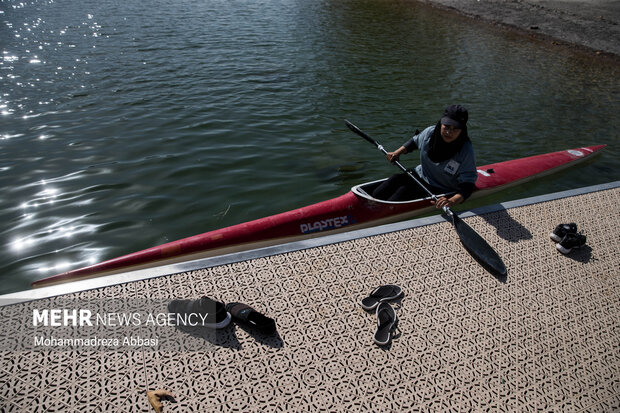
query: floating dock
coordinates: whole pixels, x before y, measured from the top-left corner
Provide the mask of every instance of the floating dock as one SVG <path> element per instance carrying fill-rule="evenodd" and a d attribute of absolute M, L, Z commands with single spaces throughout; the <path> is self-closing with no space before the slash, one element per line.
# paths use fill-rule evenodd
<path fill-rule="evenodd" d="M 0 296 L 2 327 L 0 338 L 0 412 L 81 411 L 152 412 L 145 390 L 167 389 L 177 402 L 163 401 L 165 412 L 212 411 L 268 412 L 273 411 L 319 411 L 342 412 L 391 411 L 526 411 L 605 412 L 620 411 L 620 181 L 613 183 L 499 204 L 464 213 L 460 216 L 499 252 L 509 270 L 506 280 L 498 280 L 475 261 L 462 246 L 450 223 L 436 216 L 146 271 L 141 271 Z M 226 302 L 243 302 L 276 320 L 278 335 L 264 337 L 236 323 L 216 332 L 200 327 L 175 327 L 148 323 L 144 316 L 127 324 L 109 319 L 111 314 L 166 314 L 166 303 L 175 298 L 197 298 L 204 295 Z M 373 343 L 376 315 L 363 310 L 358 302 L 377 286 L 388 283 L 400 284 L 406 295 L 392 304 L 400 321 L 391 345 L 381 348 Z M 587 237 L 587 245 L 563 256 L 548 236 L 558 223 L 575 222 Z M 77 323 L 80 309 L 102 315 L 99 327 Z M 58 345 L 69 336 L 92 340 L 89 344 Z M 119 339 L 117 346 L 105 344 L 102 340 Z M 62 310 L 65 318 L 50 317 L 57 310 Z"/>

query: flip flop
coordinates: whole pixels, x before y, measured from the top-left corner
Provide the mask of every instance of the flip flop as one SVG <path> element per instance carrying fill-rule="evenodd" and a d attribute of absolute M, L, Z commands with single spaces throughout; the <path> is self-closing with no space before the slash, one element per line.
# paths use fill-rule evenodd
<path fill-rule="evenodd" d="M 377 329 L 374 335 L 374 342 L 380 346 L 388 345 L 391 342 L 393 329 L 396 324 L 398 319 L 394 310 L 388 302 L 382 302 L 377 307 L 376 313 L 377 317 Z"/>
<path fill-rule="evenodd" d="M 361 300 L 361 306 L 366 310 L 373 310 L 382 302 L 393 300 L 399 297 L 403 294 L 402 288 L 397 285 L 388 284 L 378 287 L 374 290 L 373 290 L 369 296 Z"/>
<path fill-rule="evenodd" d="M 264 334 L 273 334 L 276 330 L 276 325 L 274 320 L 258 312 L 246 304 L 240 303 L 229 303 L 225 305 L 227 310 L 232 316 L 233 320 L 239 321 L 253 328 L 257 331 Z"/>

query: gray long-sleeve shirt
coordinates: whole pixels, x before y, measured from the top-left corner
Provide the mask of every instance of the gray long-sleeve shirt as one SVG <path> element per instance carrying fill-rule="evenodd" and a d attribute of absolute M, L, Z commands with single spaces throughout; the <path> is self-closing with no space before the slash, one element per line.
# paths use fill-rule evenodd
<path fill-rule="evenodd" d="M 447 192 L 458 191 L 462 184 L 474 184 L 478 178 L 477 174 L 476 165 L 473 147 L 470 141 L 466 142 L 458 153 L 449 159 L 438 163 L 433 162 L 427 155 L 427 148 L 435 128 L 435 126 L 430 126 L 420 133 L 407 141 L 404 145 L 408 153 L 418 148 L 420 152 L 420 164 L 416 168 L 417 173 L 429 184 L 435 187 L 442 189 Z"/>

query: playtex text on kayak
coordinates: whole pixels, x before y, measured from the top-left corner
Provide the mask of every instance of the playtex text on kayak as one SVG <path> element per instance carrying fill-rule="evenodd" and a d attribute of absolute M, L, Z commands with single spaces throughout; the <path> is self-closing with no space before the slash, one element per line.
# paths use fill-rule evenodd
<path fill-rule="evenodd" d="M 355 223 L 354 219 L 350 214 L 345 216 L 341 216 L 305 223 L 300 224 L 301 233 L 306 234 L 322 231 L 330 230 L 339 228 L 350 225 Z"/>

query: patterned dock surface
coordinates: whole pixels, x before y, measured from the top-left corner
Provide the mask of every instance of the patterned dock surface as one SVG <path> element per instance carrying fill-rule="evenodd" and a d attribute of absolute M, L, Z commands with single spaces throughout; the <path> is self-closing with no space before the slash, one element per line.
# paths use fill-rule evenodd
<path fill-rule="evenodd" d="M 445 222 L 194 271 L 0 307 L 3 321 L 0 339 L 0 412 L 94 411 L 152 412 L 144 390 L 166 389 L 175 395 L 176 403 L 164 401 L 164 412 L 217 411 L 339 411 L 343 412 L 392 411 L 518 411 L 611 412 L 620 408 L 620 187 L 468 217 L 464 220 L 496 249 L 508 267 L 508 276 L 504 283 L 487 272 L 465 252 L 450 224 Z M 244 302 L 276 320 L 279 334 L 266 337 L 235 324 L 215 333 L 207 329 L 149 325 L 144 317 L 128 327 L 112 323 L 102 327 L 56 327 L 34 326 L 33 315 L 48 309 L 85 308 L 107 314 L 165 314 L 167 302 L 174 298 L 196 298 L 204 295 L 226 302 Z M 406 295 L 393 304 L 399 319 L 395 339 L 384 349 L 372 343 L 377 316 L 363 310 L 358 302 L 378 285 L 397 282 Z M 576 222 L 587 237 L 587 245 L 566 255 L 559 254 L 548 234 L 560 222 Z M 61 347 L 37 338 L 85 337 L 130 339 L 129 343 L 110 347 L 100 346 Z"/>

